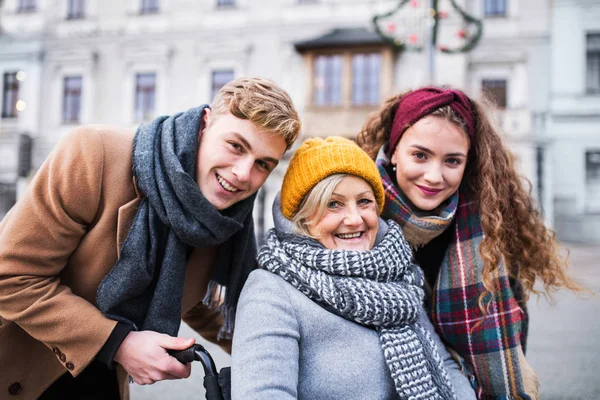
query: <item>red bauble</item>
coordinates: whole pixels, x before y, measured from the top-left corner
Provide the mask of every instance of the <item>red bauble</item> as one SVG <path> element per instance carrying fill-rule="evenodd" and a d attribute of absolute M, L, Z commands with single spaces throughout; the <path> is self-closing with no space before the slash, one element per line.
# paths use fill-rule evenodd
<path fill-rule="evenodd" d="M 388 33 L 395 33 L 396 31 L 396 24 L 392 23 L 388 23 L 386 29 Z"/>
<path fill-rule="evenodd" d="M 414 44 L 418 42 L 418 36 L 416 34 L 412 34 L 408 36 L 407 41 L 412 44 Z"/>
<path fill-rule="evenodd" d="M 459 29 L 457 32 L 457 36 L 460 38 L 465 38 L 466 36 L 466 31 L 462 29 Z"/>
<path fill-rule="evenodd" d="M 411 0 L 410 3 L 410 5 L 414 8 L 420 7 L 419 6 L 419 0 Z"/>

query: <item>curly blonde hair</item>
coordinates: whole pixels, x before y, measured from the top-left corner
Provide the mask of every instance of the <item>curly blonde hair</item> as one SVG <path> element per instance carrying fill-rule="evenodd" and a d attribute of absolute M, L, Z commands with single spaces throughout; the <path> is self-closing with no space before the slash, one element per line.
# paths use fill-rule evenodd
<path fill-rule="evenodd" d="M 479 249 L 484 265 L 482 280 L 487 291 L 478 299 L 482 309 L 485 294 L 497 292 L 494 283 L 499 274 L 498 265 L 503 260 L 511 277 L 517 279 L 523 285 L 525 302 L 531 293 L 540 294 L 534 287 L 536 276 L 542 280 L 546 294 L 551 296 L 552 292 L 562 287 L 577 291 L 585 289 L 573 280 L 568 272 L 568 251 L 561 252 L 554 232 L 546 227 L 524 184 L 528 180 L 518 175 L 514 165 L 514 156 L 503 143 L 498 130 L 494 125 L 488 111 L 491 105 L 489 100 L 476 101 L 470 98 L 476 123 L 473 146 L 460 189 L 476 202 L 480 210 L 482 226 L 485 236 Z M 388 143 L 394 116 L 400 101 L 408 92 L 388 98 L 379 111 L 370 115 L 358 135 L 357 143 L 374 159 L 380 148 Z M 465 131 L 463 120 L 449 107 L 444 107 L 429 114 L 447 119 Z"/>

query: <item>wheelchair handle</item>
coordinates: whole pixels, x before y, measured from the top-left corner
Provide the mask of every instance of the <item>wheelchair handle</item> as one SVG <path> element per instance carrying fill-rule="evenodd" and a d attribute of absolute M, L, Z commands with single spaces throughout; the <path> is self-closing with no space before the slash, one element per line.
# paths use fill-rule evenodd
<path fill-rule="evenodd" d="M 169 350 L 168 353 L 182 363 L 187 363 L 195 361 L 200 361 L 203 367 L 205 376 L 203 384 L 206 390 L 206 400 L 223 400 L 222 392 L 219 383 L 219 378 L 214 361 L 208 351 L 201 344 L 195 344 L 188 348 L 183 350 Z"/>
<path fill-rule="evenodd" d="M 195 344 L 190 347 L 186 349 L 182 350 L 169 350 L 168 353 L 179 361 L 184 364 L 195 361 L 200 361 L 203 365 L 205 376 L 218 376 L 215 364 L 213 359 L 206 349 L 202 345 L 198 344 Z"/>

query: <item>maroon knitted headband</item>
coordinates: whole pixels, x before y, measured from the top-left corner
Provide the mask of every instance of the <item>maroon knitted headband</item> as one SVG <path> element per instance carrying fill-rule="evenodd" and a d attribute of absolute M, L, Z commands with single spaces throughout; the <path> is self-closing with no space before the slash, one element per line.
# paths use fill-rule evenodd
<path fill-rule="evenodd" d="M 449 106 L 458 114 L 465 123 L 471 143 L 474 141 L 475 123 L 469 98 L 461 91 L 453 89 L 441 89 L 434 87 L 425 87 L 411 92 L 407 94 L 401 99 L 395 114 L 389 141 L 386 153 L 390 159 L 401 137 L 406 129 L 425 116 L 442 107 Z"/>

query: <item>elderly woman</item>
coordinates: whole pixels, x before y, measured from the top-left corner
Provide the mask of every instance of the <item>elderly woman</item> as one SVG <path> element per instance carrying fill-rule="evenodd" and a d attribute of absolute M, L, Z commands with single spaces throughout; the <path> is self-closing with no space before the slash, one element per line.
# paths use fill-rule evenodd
<path fill-rule="evenodd" d="M 271 230 L 258 258 L 262 269 L 252 272 L 242 292 L 237 312 L 232 357 L 232 399 L 474 399 L 475 395 L 468 381 L 448 354 L 422 308 L 424 275 L 412 261 L 412 254 L 398 224 L 378 219 L 384 204 L 384 191 L 375 163 L 354 143 L 346 139 L 335 137 L 326 139 L 309 139 L 296 151 L 285 176 L 279 201 L 274 208 L 276 228 Z"/>

